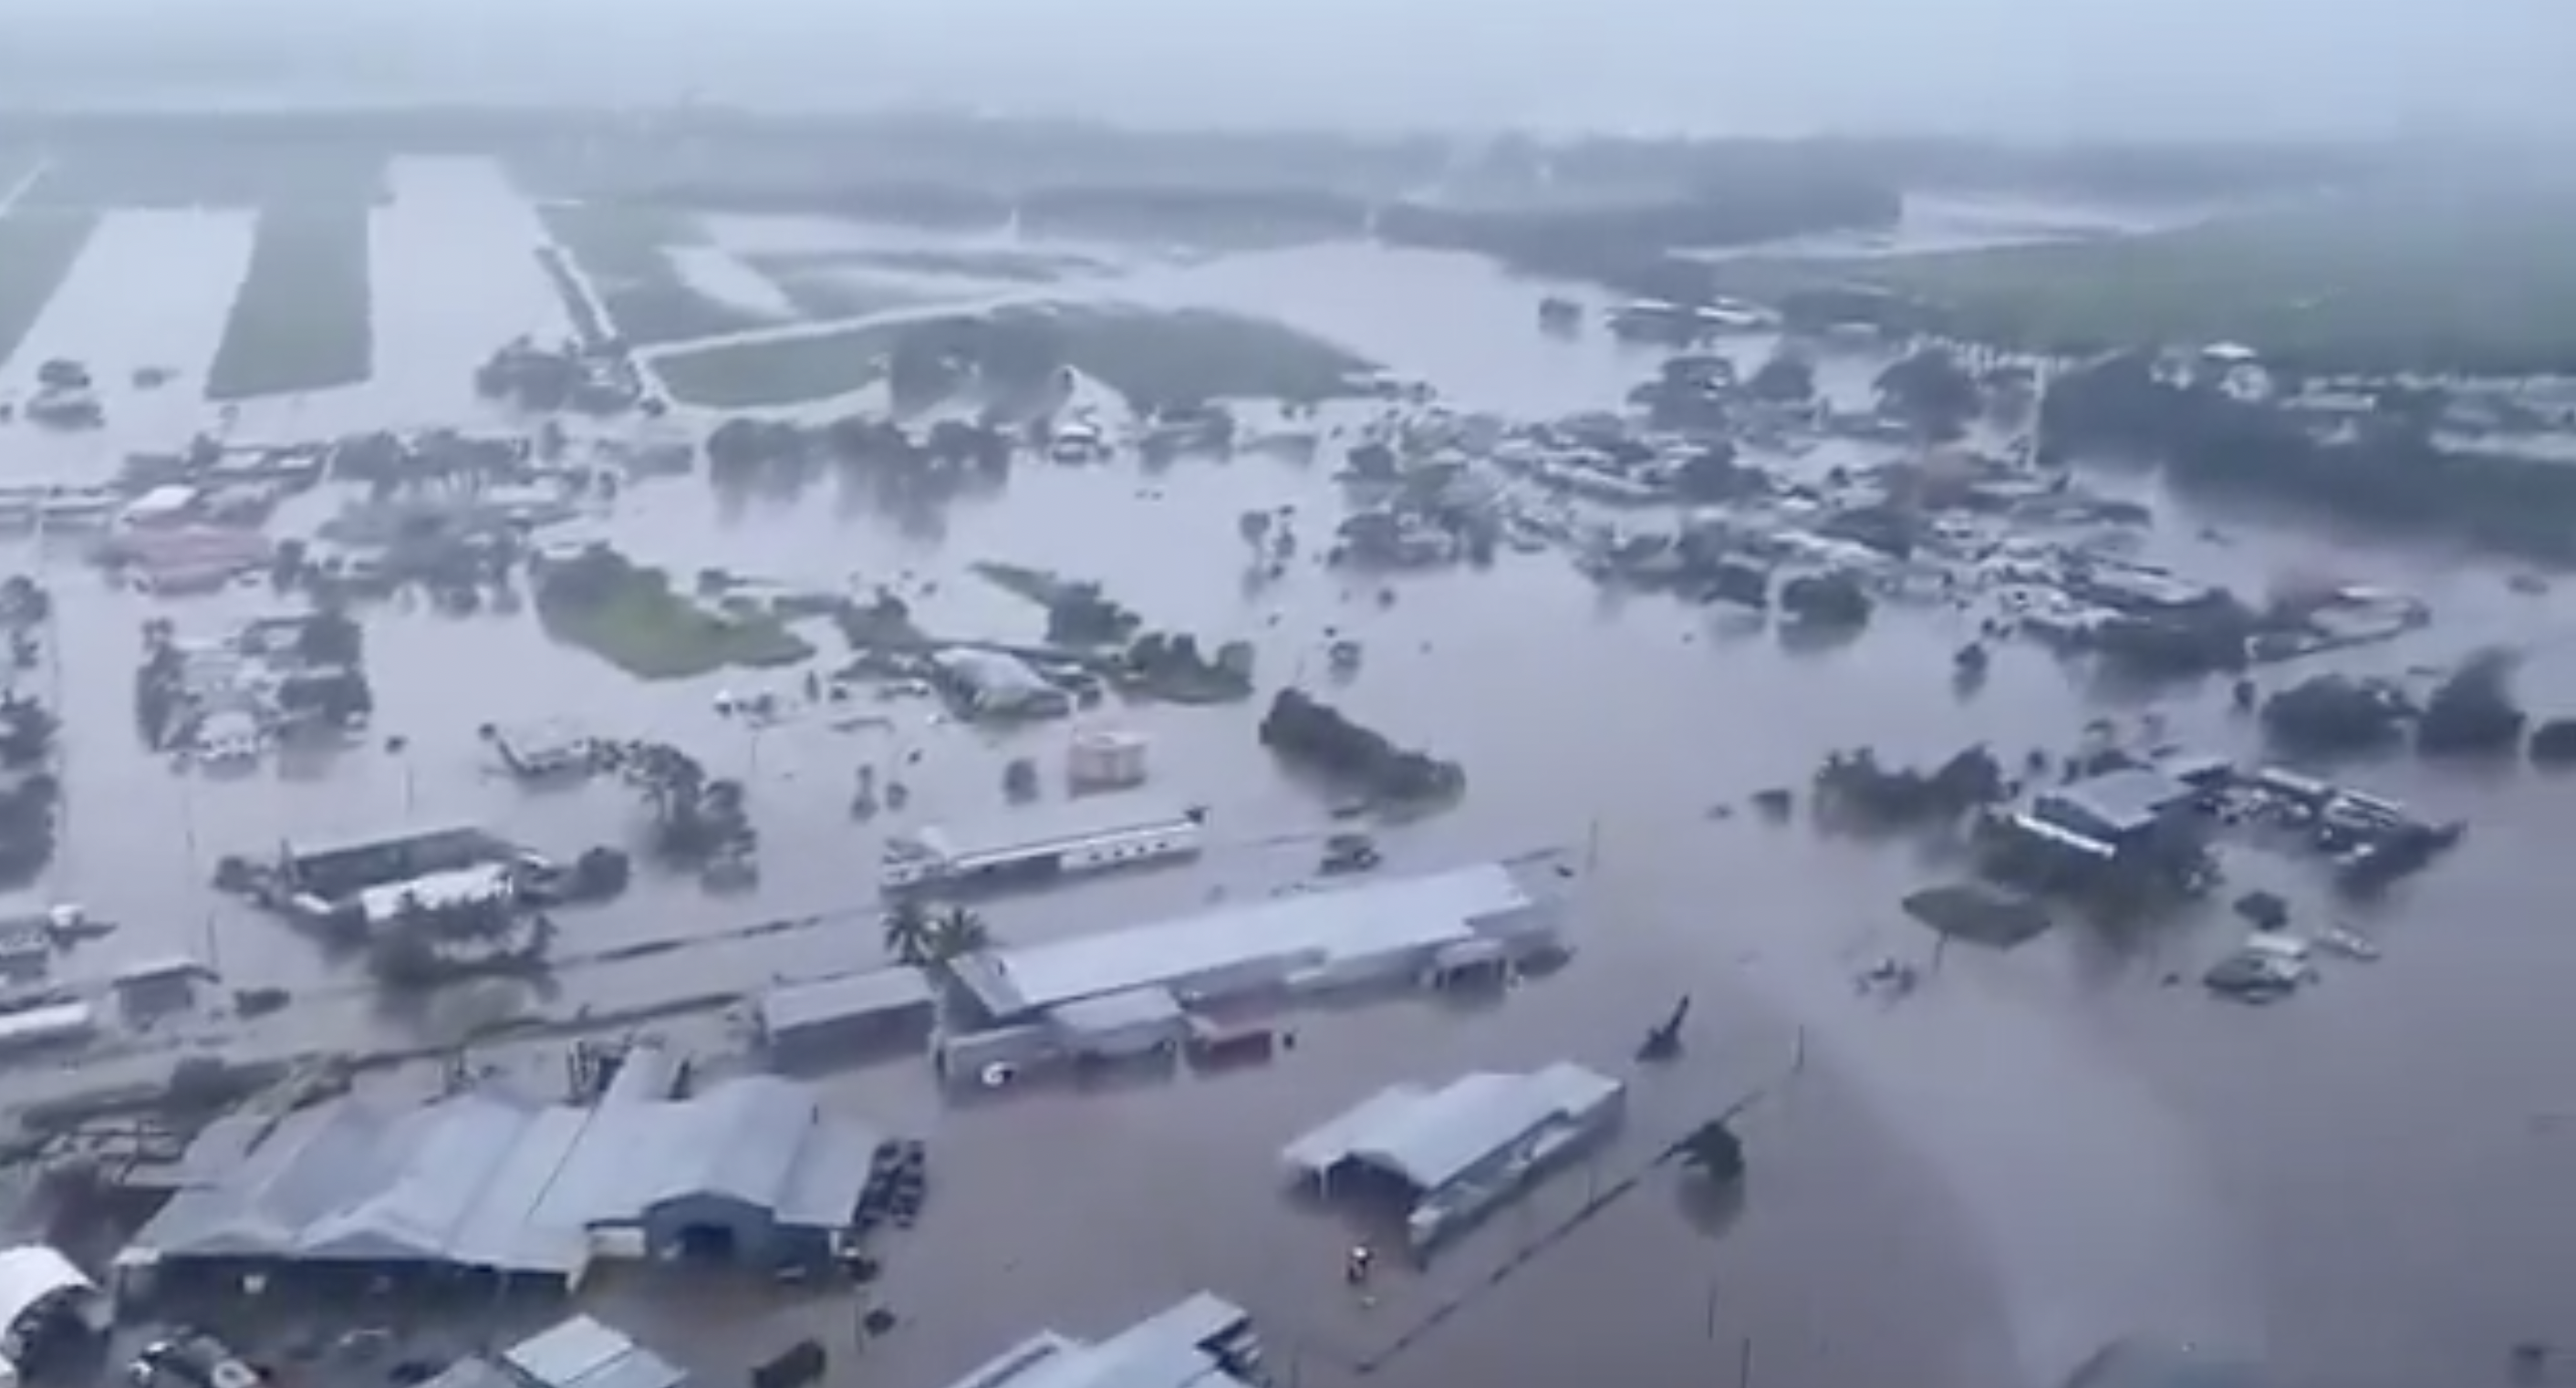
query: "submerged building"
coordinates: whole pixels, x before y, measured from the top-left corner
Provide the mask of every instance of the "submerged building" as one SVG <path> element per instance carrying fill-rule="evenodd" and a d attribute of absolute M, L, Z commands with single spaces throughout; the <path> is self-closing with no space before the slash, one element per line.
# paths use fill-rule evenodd
<path fill-rule="evenodd" d="M 298 1264 L 385 1270 L 449 1268 L 577 1282 L 597 1259 L 690 1256 L 728 1259 L 759 1267 L 818 1265 L 836 1255 L 853 1220 L 881 1135 L 865 1125 L 823 1112 L 807 1087 L 773 1076 L 738 1077 L 693 1098 L 670 1099 L 672 1072 L 635 1052 L 595 1106 L 541 1103 L 499 1090 L 471 1091 L 422 1106 L 398 1106 L 358 1096 L 284 1114 L 235 1115 L 207 1128 L 170 1177 L 170 1197 L 118 1258 L 119 1276 L 132 1279 L 196 1263 L 251 1270 Z"/>
<path fill-rule="evenodd" d="M 468 1354 L 428 1381 L 427 1388 L 683 1388 L 690 1381 L 684 1372 L 636 1343 L 625 1334 L 589 1316 L 579 1314 L 500 1352 Z"/>
<path fill-rule="evenodd" d="M 1201 1292 L 1109 1338 L 1089 1342 L 1055 1331 L 1042 1331 L 956 1380 L 952 1388 L 1247 1388 L 1262 1382 L 1260 1341 L 1248 1314 L 1238 1305 Z"/>
<path fill-rule="evenodd" d="M 1328 890 L 1307 890 L 1115 931 L 1030 946 L 981 950 L 950 962 L 960 1001 L 976 1016 L 940 1042 L 940 1062 L 952 1073 L 1061 1055 L 1120 1055 L 1182 1043 L 1195 1012 L 1212 1006 L 1373 984 L 1436 984 L 1472 975 L 1504 973 L 1516 963 L 1563 948 L 1564 902 L 1550 887 L 1554 859 L 1542 857 Z"/>
<path fill-rule="evenodd" d="M 1469 1226 L 1549 1171 L 1613 1132 L 1624 1113 L 1625 1089 L 1621 1082 L 1569 1062 L 1525 1074 L 1478 1072 L 1434 1089 L 1406 1083 L 1388 1087 L 1295 1140 L 1282 1151 L 1282 1161 L 1297 1178 L 1327 1192 L 1355 1179 L 1395 1193 L 1407 1205 L 1407 1234 L 1417 1254 Z"/>
<path fill-rule="evenodd" d="M 1204 811 L 1121 798 L 1077 799 L 1012 818 L 1009 824 L 980 831 L 955 831 L 935 826 L 889 837 L 881 855 L 880 888 L 890 894 L 916 890 L 993 891 L 1040 885 L 1060 879 L 1174 862 L 1196 856 L 1204 846 L 1206 831 Z"/>

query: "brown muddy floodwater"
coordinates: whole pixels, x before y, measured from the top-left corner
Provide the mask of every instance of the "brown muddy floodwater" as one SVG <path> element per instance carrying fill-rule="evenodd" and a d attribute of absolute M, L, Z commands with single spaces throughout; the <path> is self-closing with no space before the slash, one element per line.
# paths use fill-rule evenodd
<path fill-rule="evenodd" d="M 2223 922 L 2182 923 L 2127 954 L 2069 931 L 2003 956 L 1953 949 L 1918 995 L 1893 1007 L 1854 993 L 1862 961 L 1930 952 L 1893 901 L 1943 868 L 1914 853 L 1711 811 L 1805 776 L 1834 747 L 1928 761 L 1978 739 L 2017 755 L 2144 707 L 2023 647 L 2005 650 L 1975 698 L 1951 693 L 1952 614 L 1885 610 L 1861 641 L 1817 652 L 1662 599 L 1604 596 L 1557 554 L 1506 554 L 1493 570 L 1398 577 L 1396 605 L 1311 563 L 1251 590 L 1234 518 L 1249 506 L 1295 506 L 1313 553 L 1337 510 L 1327 471 L 1253 458 L 1170 468 L 1021 466 L 1004 494 L 959 502 L 935 536 L 905 529 L 824 481 L 798 497 L 717 498 L 701 477 L 646 483 L 576 526 L 681 574 L 710 565 L 803 585 L 902 581 L 926 626 L 952 636 L 1036 636 L 1040 614 L 963 572 L 993 558 L 1095 577 L 1157 625 L 1258 642 L 1265 688 L 1319 671 L 1328 632 L 1362 637 L 1367 666 L 1331 696 L 1368 724 L 1466 764 L 1465 804 L 1384 836 L 1396 873 L 1552 844 L 1596 843 L 1576 964 L 1484 1010 L 1405 1003 L 1316 1013 L 1278 1064 L 1218 1077 L 941 1107 L 910 1064 L 839 1080 L 854 1104 L 933 1138 L 937 1193 L 923 1228 L 892 1245 L 887 1293 L 909 1322 L 853 1380 L 927 1388 L 1042 1325 L 1104 1333 L 1201 1286 L 1247 1302 L 1299 1382 L 1342 1384 L 1435 1301 L 1463 1292 L 1570 1203 L 1703 1115 L 1758 1090 L 1749 1194 L 1740 1212 L 1702 1210 L 1661 1174 L 1369 1376 L 1398 1386 L 1578 1378 L 1696 1388 L 1737 1372 L 1748 1339 L 1760 1385 L 2044 1383 L 2107 1337 L 2142 1332 L 2266 1353 L 2292 1384 L 2496 1382 L 2510 1342 L 2576 1333 L 2558 1290 L 2576 1275 L 2576 1206 L 2563 1201 L 2566 1015 L 2576 938 L 2560 927 L 2565 786 L 2537 776 L 2366 766 L 2351 780 L 2473 825 L 2463 849 L 2378 908 L 2387 957 L 2271 1009 L 2241 1010 L 2171 985 L 2233 943 Z M 80 974 L 179 950 L 208 957 L 230 984 L 294 987 L 294 1009 L 229 1031 L 181 1023 L 72 1070 L 23 1063 L 4 1072 L 14 1094 L 49 1093 L 164 1066 L 176 1048 L 431 1044 L 530 1001 L 557 1016 L 877 963 L 871 864 L 883 831 L 845 812 L 856 767 L 897 768 L 916 793 L 902 823 L 1003 816 L 1000 766 L 1015 754 L 1057 765 L 1069 727 L 992 733 L 893 703 L 891 730 L 843 733 L 809 717 L 755 731 L 713 713 L 718 691 L 791 690 L 793 673 L 644 685 L 546 639 L 523 613 L 454 618 L 401 602 L 368 616 L 377 742 L 227 780 L 175 772 L 138 749 L 128 708 L 140 622 L 160 614 L 201 635 L 274 606 L 263 590 L 164 605 L 109 588 L 66 546 L 5 555 L 55 586 L 70 825 L 46 892 L 125 924 L 69 966 Z M 566 967 L 541 999 L 466 989 L 399 1016 L 377 1005 L 348 963 L 204 888 L 216 857 L 420 819 L 475 819 L 557 853 L 633 834 L 637 807 L 613 785 L 527 794 L 489 769 L 475 729 L 570 714 L 599 734 L 664 736 L 749 784 L 764 843 L 760 889 L 722 898 L 663 881 L 566 920 Z M 1337 1224 L 1282 1201 L 1277 1145 L 1384 1082 L 1571 1057 L 1622 1073 L 1641 1029 L 1684 991 L 1698 999 L 1689 1059 L 1636 1079 L 1635 1118 L 1622 1145 L 1364 1306 L 1340 1283 Z M 1610 404 L 1652 361 L 1537 335 L 1534 287 L 1457 259 L 1342 247 L 1231 258 L 1163 273 L 1125 292 L 1280 314 L 1424 378 L 1464 404 L 1534 414 Z M 525 276 L 533 219 L 466 165 L 410 169 L 378 238 L 378 323 L 392 370 L 358 393 L 245 412 L 245 431 L 472 418 L 458 374 L 497 336 L 558 321 Z M 1120 710 L 1113 721 L 1151 733 L 1162 791 L 1210 804 L 1221 846 L 1202 866 L 997 903 L 992 927 L 1012 942 L 1078 932 L 1260 891 L 1306 868 L 1327 813 L 1254 745 L 1256 707 Z M 2148 549 L 2247 588 L 2296 567 L 2417 591 L 2438 614 L 2432 629 L 2341 663 L 2398 670 L 2504 639 L 2534 647 L 2523 690 L 2537 709 L 2576 700 L 2562 601 L 2509 593 L 2503 571 L 2466 556 L 2173 503 Z M 713 1374 L 775 1349 L 779 1326 L 849 1311 L 750 1313 L 700 1298 L 636 1329 Z M 105 332 L 63 314 L 132 312 L 88 260 L 7 373 Z M 2253 732 L 2216 687 L 2157 691 L 2172 736 L 2251 756 Z M 112 442 L 40 443 L 20 428 L 0 448 L 55 476 L 104 475 Z M 2314 898 L 2314 866 L 2238 852 L 2233 878 Z M 807 916 L 801 928 L 610 963 L 599 953 Z M 203 238 L 211 274 L 245 254 L 220 221 Z M 115 257 L 171 232 L 110 217 Z M 1874 366 L 1852 361 L 1832 381 L 1855 390 Z"/>

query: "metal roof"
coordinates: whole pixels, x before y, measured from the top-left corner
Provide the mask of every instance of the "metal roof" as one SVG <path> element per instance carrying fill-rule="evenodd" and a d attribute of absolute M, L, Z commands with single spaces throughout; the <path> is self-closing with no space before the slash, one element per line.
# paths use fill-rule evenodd
<path fill-rule="evenodd" d="M 773 1076 L 747 1076 L 685 1101 L 638 1100 L 588 1109 L 529 1103 L 501 1093 L 473 1093 L 410 1109 L 391 1109 L 356 1096 L 287 1115 L 262 1135 L 220 1125 L 190 1151 L 187 1182 L 135 1238 L 136 1245 L 171 1257 L 223 1256 L 452 1263 L 480 1267 L 570 1273 L 585 1260 L 592 1227 L 636 1222 L 654 1207 L 681 1198 L 716 1197 L 768 1208 L 781 1223 L 829 1227 L 846 1220 L 857 1199 L 877 1137 L 867 1126 L 822 1114 L 809 1089 Z"/>
<path fill-rule="evenodd" d="M 569 1319 L 518 1344 L 503 1355 L 505 1362 L 525 1379 L 548 1388 L 676 1388 L 687 1381 L 684 1373 L 616 1330 L 585 1314 Z"/>
<path fill-rule="evenodd" d="M 1508 864 L 1488 863 L 1444 872 L 1333 890 L 1306 891 L 1106 933 L 1026 947 L 981 951 L 952 962 L 954 973 L 998 1020 L 1010 1020 L 1079 1000 L 1148 987 L 1167 987 L 1268 964 L 1281 982 L 1293 984 L 1310 974 L 1336 974 L 1374 956 L 1400 957 L 1471 939 L 1540 903 Z"/>
<path fill-rule="evenodd" d="M 1208 1340 L 1225 1334 L 1247 1321 L 1241 1308 L 1202 1292 L 1103 1341 L 1086 1342 L 1052 1331 L 1038 1333 L 955 1381 L 953 1388 L 1239 1388 L 1244 1382 L 1228 1373 L 1205 1348 Z"/>
<path fill-rule="evenodd" d="M 2089 822 L 2065 827 L 2125 834 L 2152 826 L 2167 809 L 2196 795 L 2193 788 L 2167 774 L 2143 767 L 2127 767 L 2106 772 L 2041 793 L 2033 809 L 2044 818 L 2057 818 L 2051 811 L 2070 811 Z"/>
<path fill-rule="evenodd" d="M 926 826 L 908 836 L 935 855 L 951 861 L 1032 856 L 1073 848 L 1096 839 L 1134 832 L 1178 829 L 1194 822 L 1187 807 L 1153 795 L 1127 794 L 1123 795 L 1087 795 L 1015 810 L 1010 815 L 981 820 L 964 829 L 941 825 Z"/>
<path fill-rule="evenodd" d="M 96 1285 L 61 1253 L 49 1245 L 31 1244 L 0 1250 L 0 1333 L 14 1327 L 28 1311 L 66 1291 L 94 1292 Z"/>
<path fill-rule="evenodd" d="M 1052 1010 L 1048 1019 L 1057 1027 L 1076 1036 L 1114 1034 L 1131 1028 L 1169 1025 L 1177 1031 L 1182 1024 L 1184 1013 L 1179 1001 L 1167 988 L 1147 987 L 1075 1001 Z"/>
<path fill-rule="evenodd" d="M 1401 1085 L 1382 1092 L 1289 1145 L 1282 1157 L 1301 1171 L 1318 1175 L 1347 1161 L 1359 1161 L 1390 1171 L 1422 1191 L 1438 1190 L 1545 1129 L 1579 1127 L 1618 1099 L 1622 1083 L 1580 1066 L 1561 1062 L 1526 1075 L 1485 1072 L 1471 1073 L 1433 1092 Z"/>
<path fill-rule="evenodd" d="M 918 968 L 896 967 L 778 985 L 763 995 L 758 1005 L 763 1028 L 770 1036 L 933 1006 L 934 995 L 927 975 Z"/>

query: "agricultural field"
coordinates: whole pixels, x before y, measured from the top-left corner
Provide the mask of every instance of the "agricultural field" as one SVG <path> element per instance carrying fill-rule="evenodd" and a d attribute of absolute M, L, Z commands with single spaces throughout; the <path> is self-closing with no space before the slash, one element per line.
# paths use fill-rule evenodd
<path fill-rule="evenodd" d="M 98 225 L 96 216 L 86 213 L 25 211 L 0 215 L 0 366 L 10 361 L 70 272 Z"/>
<path fill-rule="evenodd" d="M 863 389 L 885 378 L 891 352 L 909 323 L 899 322 L 819 330 L 811 334 L 676 350 L 654 358 L 654 367 L 671 398 L 681 404 L 711 409 L 756 409 L 811 403 Z"/>
<path fill-rule="evenodd" d="M 368 208 L 360 202 L 330 207 L 270 207 L 260 214 L 253 253 L 206 381 L 206 398 L 220 402 L 323 390 L 364 383 L 373 373 L 373 295 Z"/>
<path fill-rule="evenodd" d="M 905 334 L 930 324 L 1042 319 L 1049 348 L 1067 366 L 1138 404 L 1164 404 L 1226 399 L 1322 400 L 1359 393 L 1375 364 L 1339 346 L 1273 321 L 1212 310 L 1147 308 L 1120 304 L 1034 304 L 946 315 L 915 314 L 862 324 L 672 350 L 654 359 L 662 379 L 675 401 L 717 410 L 776 407 L 827 399 L 871 386 L 887 376 L 891 355 Z"/>
<path fill-rule="evenodd" d="M 615 334 L 636 347 L 675 343 L 770 325 L 796 315 L 792 303 L 754 306 L 710 292 L 687 272 L 682 257 L 709 253 L 722 256 L 693 217 L 683 213 L 637 207 L 558 204 L 540 209 L 548 232 L 596 291 Z"/>
<path fill-rule="evenodd" d="M 135 141 L 92 145 L 53 159 L 19 204 L 24 209 L 127 210 L 365 206 L 384 202 L 388 196 L 383 153 L 325 146 L 264 147 L 233 142 L 211 145 Z"/>
<path fill-rule="evenodd" d="M 2284 363 L 2322 372 L 2452 371 L 2492 375 L 2576 371 L 2576 261 L 2564 249 L 2576 241 L 2576 196 L 2433 197 L 2412 193 L 2340 197 L 2136 237 L 1848 261 L 1747 259 L 1718 262 L 1719 285 L 1728 292 L 1759 299 L 1830 285 L 1869 284 L 1913 295 L 1943 309 L 1958 336 L 2037 350 L 2081 354 L 2139 342 L 2243 342 Z"/>

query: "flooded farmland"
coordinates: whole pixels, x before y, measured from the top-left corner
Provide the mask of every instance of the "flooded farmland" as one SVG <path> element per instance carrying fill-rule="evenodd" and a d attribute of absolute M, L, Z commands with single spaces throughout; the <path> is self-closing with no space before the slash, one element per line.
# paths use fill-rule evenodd
<path fill-rule="evenodd" d="M 2540 775 L 2364 766 L 2355 783 L 2475 826 L 2460 852 L 2374 909 L 2390 957 L 2271 1009 L 2228 1009 L 2170 981 L 2224 950 L 2225 921 L 2179 924 L 2132 951 L 2068 930 L 2006 955 L 1953 949 L 1902 1007 L 1855 995 L 1852 973 L 1875 956 L 1925 957 L 1932 937 L 1894 909 L 1928 870 L 1913 850 L 1713 811 L 1806 779 L 1827 750 L 1865 745 L 1912 763 L 1982 740 L 2007 753 L 2073 744 L 2096 718 L 2137 719 L 2142 695 L 2097 687 L 2036 650 L 2006 646 L 1972 698 L 1948 680 L 1971 621 L 1953 611 L 1889 611 L 1856 643 L 1814 651 L 1657 595 L 1606 591 L 1556 552 L 1504 552 L 1494 565 L 1362 580 L 1307 559 L 1249 583 L 1241 514 L 1336 515 L 1335 465 L 1246 456 L 1074 467 L 1023 458 L 1003 488 L 907 516 L 828 475 L 794 491 L 722 490 L 700 475 L 638 480 L 564 526 L 678 575 L 718 569 L 815 592 L 898 586 L 924 630 L 1034 643 L 1045 614 L 969 572 L 995 560 L 1096 580 L 1155 627 L 1253 643 L 1260 687 L 1323 682 L 1333 640 L 1363 638 L 1368 661 L 1329 690 L 1356 718 L 1468 769 L 1461 806 L 1381 834 L 1394 872 L 1546 846 L 1591 844 L 1576 963 L 1487 1011 L 1407 1003 L 1312 1016 L 1292 1054 L 1256 1072 L 1108 1092 L 1043 1092 L 944 1110 L 907 1066 L 840 1081 L 853 1103 L 926 1130 L 941 1150 L 943 1211 L 889 1257 L 888 1294 L 914 1322 L 860 1377 L 930 1388 L 1042 1324 L 1101 1331 L 1203 1285 L 1245 1301 L 1306 1383 L 1345 1383 L 1430 1290 L 1360 1306 L 1338 1277 L 1339 1230 L 1278 1208 L 1278 1144 L 1381 1083 L 1572 1057 L 1621 1068 L 1641 1029 L 1686 991 L 1706 1018 L 1684 1066 L 1637 1079 L 1634 1149 L 1757 1091 L 1747 1206 L 1732 1223 L 1695 1219 L 1652 1184 L 1370 1375 L 1400 1385 L 1577 1373 L 1680 1386 L 1735 1372 L 1748 1340 L 1762 1385 L 2046 1380 L 2110 1337 L 2141 1332 L 2265 1352 L 2292 1383 L 2487 1382 L 2511 1342 L 2553 1333 L 2576 1248 L 2559 1210 L 2562 989 L 2576 946 L 2547 919 L 2558 786 Z M 185 1048 L 446 1047 L 512 1012 L 611 1012 L 880 963 L 874 861 L 894 827 L 1008 821 L 1004 762 L 1062 763 L 1072 724 L 999 732 L 896 701 L 863 725 L 815 709 L 759 725 L 718 712 L 719 694 L 791 693 L 792 670 L 642 683 L 498 606 L 461 616 L 407 594 L 363 610 L 374 714 L 367 737 L 230 774 L 177 769 L 139 744 L 129 709 L 147 620 L 210 636 L 282 606 L 261 584 L 166 601 L 113 585 L 63 536 L 13 542 L 7 562 L 54 593 L 51 649 L 28 678 L 64 716 L 62 840 L 34 901 L 77 901 L 121 928 L 65 965 L 87 976 L 175 952 L 201 957 L 232 987 L 291 988 L 286 1011 L 117 1039 L 74 1069 L 24 1062 L 0 1079 L 33 1096 L 161 1068 Z M 11 470 L 62 483 L 105 481 L 127 450 L 169 448 L 202 428 L 273 442 L 370 428 L 519 423 L 472 392 L 474 366 L 509 337 L 562 338 L 573 320 L 537 262 L 545 226 L 495 164 L 399 160 L 371 236 L 375 378 L 361 387 L 246 402 L 227 424 L 198 391 L 252 250 L 249 213 L 110 210 L 0 376 L 19 388 L 48 357 L 78 357 L 100 372 L 109 424 L 95 433 L 0 432 Z M 392 1009 L 346 958 L 210 887 L 217 859 L 421 821 L 475 821 L 551 855 L 637 838 L 644 809 L 614 783 L 530 792 L 498 773 L 482 730 L 568 716 L 602 736 L 665 738 L 743 784 L 762 839 L 758 885 L 722 894 L 651 872 L 621 902 L 564 912 L 558 967 L 542 989 L 480 983 Z M 1654 362 L 1604 339 L 1541 336 L 1535 286 L 1468 258 L 1349 245 L 1176 257 L 1099 245 L 1011 247 L 1080 264 L 1036 283 L 971 259 L 994 248 L 879 230 L 712 217 L 699 271 L 748 303 L 775 256 L 839 250 L 885 291 L 924 306 L 1097 298 L 1282 321 L 1474 408 L 1534 417 L 1613 407 Z M 1323 797 L 1279 775 L 1244 706 L 1142 706 L 1101 717 L 1152 736 L 1159 790 L 1208 806 L 1216 847 L 1202 866 L 1004 900 L 986 913 L 999 939 L 1037 942 L 1260 893 L 1305 874 L 1333 822 Z M 2563 604 L 2473 556 L 2195 505 L 2131 480 L 2162 512 L 2146 552 L 2246 588 L 2310 567 L 2420 595 L 2439 622 L 2346 663 L 2392 670 L 2451 659 L 2505 635 L 2536 652 L 2522 679 L 2536 705 L 2576 696 Z M 2250 759 L 2256 731 L 2218 686 L 2156 691 L 2170 737 Z M 848 808 L 858 767 L 899 768 L 911 805 L 864 824 Z M 691 1339 L 710 1372 L 752 1356 L 752 1326 L 722 1323 Z M 1860 392 L 1883 360 L 1829 361 L 1826 388 Z M 1869 462 L 1862 445 L 1828 442 L 1803 467 Z M 1749 373 L 1772 345 L 1751 337 L 1727 348 Z M 158 391 L 126 384 L 147 364 L 181 373 Z M 1527 1232 L 1493 1229 L 1469 1264 Z"/>

